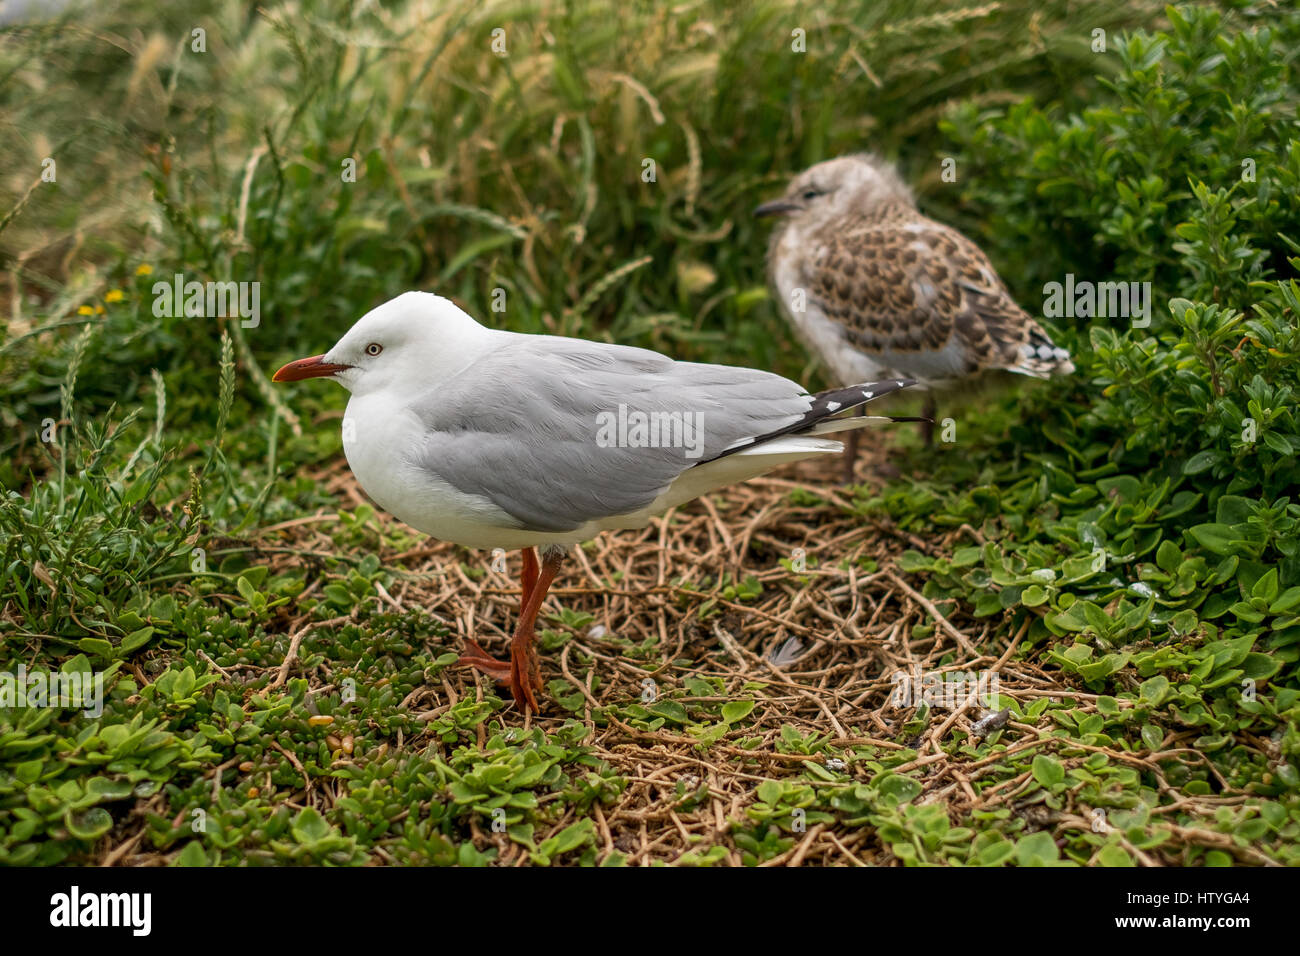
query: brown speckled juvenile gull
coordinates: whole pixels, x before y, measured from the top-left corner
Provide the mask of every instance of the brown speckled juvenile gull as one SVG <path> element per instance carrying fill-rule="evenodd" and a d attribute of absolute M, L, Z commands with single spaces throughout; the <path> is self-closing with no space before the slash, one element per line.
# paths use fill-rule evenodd
<path fill-rule="evenodd" d="M 469 639 L 462 662 L 508 683 L 518 706 L 538 710 L 536 691 L 542 687 L 534 643 L 534 619 L 568 548 L 609 529 L 645 527 L 655 516 L 717 488 L 762 474 L 783 463 L 842 451 L 842 445 L 828 436 L 882 419 L 838 416 L 913 383 L 901 377 L 813 394 L 786 378 L 761 370 L 677 361 L 649 350 L 556 336 L 522 334 L 483 327 L 446 298 L 411 291 L 366 313 L 327 353 L 291 362 L 273 376 L 276 382 L 329 377 L 351 391 L 342 427 L 344 453 L 359 483 L 378 504 L 417 530 L 471 548 L 524 549 L 522 609 L 508 661 L 498 661 Z"/>
<path fill-rule="evenodd" d="M 929 389 L 945 389 L 984 372 L 1002 370 L 1041 378 L 1074 371 L 1067 351 L 1056 346 L 1036 320 L 1016 304 L 983 252 L 964 235 L 921 214 L 909 189 L 889 165 L 870 155 L 854 155 L 816 164 L 793 179 L 782 198 L 757 207 L 755 215 L 783 217 L 769 245 L 768 273 L 786 315 L 808 347 L 826 364 L 835 380 L 842 383 L 893 377 L 913 378 Z"/>

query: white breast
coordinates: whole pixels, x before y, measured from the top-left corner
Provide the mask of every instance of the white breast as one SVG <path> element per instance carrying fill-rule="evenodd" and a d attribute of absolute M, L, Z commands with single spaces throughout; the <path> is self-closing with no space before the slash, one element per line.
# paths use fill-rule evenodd
<path fill-rule="evenodd" d="M 402 403 L 387 401 L 383 392 L 350 399 L 343 423 L 343 448 L 350 467 L 363 489 L 378 505 L 412 527 L 433 537 L 471 547 L 514 547 L 497 540 L 515 529 L 518 522 L 487 498 L 466 493 L 414 464 L 414 456 L 422 443 L 422 425 Z"/>

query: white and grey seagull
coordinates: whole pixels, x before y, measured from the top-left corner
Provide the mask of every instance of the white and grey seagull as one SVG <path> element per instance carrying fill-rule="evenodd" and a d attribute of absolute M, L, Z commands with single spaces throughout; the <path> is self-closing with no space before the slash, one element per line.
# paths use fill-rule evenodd
<path fill-rule="evenodd" d="M 720 487 L 760 475 L 781 464 L 842 451 L 841 443 L 822 436 L 889 418 L 835 417 L 913 383 L 905 379 L 865 383 L 814 394 L 780 375 L 753 369 L 676 361 L 654 351 L 565 337 L 514 333 L 482 326 L 445 297 L 410 291 L 366 313 L 327 353 L 288 363 L 273 376 L 278 383 L 327 376 L 350 390 L 343 432 L 345 456 L 360 485 L 377 504 L 420 532 L 470 548 L 523 549 L 521 612 L 507 661 L 497 660 L 470 639 L 460 661 L 507 683 L 518 706 L 538 711 L 536 694 L 542 687 L 534 640 L 534 620 L 568 548 L 610 529 L 645 527 L 656 515 Z"/>

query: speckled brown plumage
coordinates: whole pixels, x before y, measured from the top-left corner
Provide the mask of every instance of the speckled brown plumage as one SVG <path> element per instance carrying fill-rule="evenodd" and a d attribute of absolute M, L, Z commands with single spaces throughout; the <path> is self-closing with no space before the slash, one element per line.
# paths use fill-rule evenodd
<path fill-rule="evenodd" d="M 807 343 L 842 381 L 899 374 L 938 387 L 986 370 L 1001 369 L 1039 377 L 1073 370 L 1067 352 L 1056 347 L 1038 323 L 1015 303 L 982 250 L 957 231 L 919 214 L 908 189 L 889 166 L 869 157 L 849 157 L 818 164 L 794 179 L 783 198 L 759 208 L 760 214 L 781 214 L 784 220 L 772 238 L 768 270 L 786 314 Z"/>

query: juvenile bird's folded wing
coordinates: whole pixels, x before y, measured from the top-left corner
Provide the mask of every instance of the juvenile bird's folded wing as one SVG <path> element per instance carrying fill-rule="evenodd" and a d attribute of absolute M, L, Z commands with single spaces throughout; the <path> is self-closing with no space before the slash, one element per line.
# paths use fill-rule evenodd
<path fill-rule="evenodd" d="M 962 234 L 938 223 L 919 218 L 911 222 L 891 222 L 858 229 L 829 239 L 822 255 L 809 265 L 807 278 L 811 303 L 843 328 L 846 339 L 855 346 L 929 378 L 955 377 L 1017 361 L 1035 323 L 1014 301 L 982 251 Z"/>

